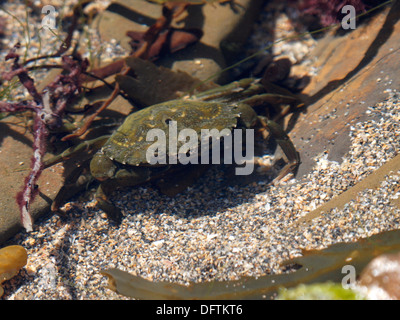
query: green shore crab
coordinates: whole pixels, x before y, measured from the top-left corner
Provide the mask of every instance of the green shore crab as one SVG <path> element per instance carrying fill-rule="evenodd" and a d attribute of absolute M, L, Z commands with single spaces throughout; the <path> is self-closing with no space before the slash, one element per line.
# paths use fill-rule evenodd
<path fill-rule="evenodd" d="M 95 139 L 95 143 L 103 144 L 90 161 L 90 172 L 100 183 L 96 196 L 98 206 L 107 213 L 110 218 L 117 220 L 122 216 L 120 210 L 113 205 L 108 198 L 112 191 L 119 187 L 134 186 L 148 182 L 157 182 L 162 192 L 171 195 L 178 193 L 190 185 L 208 168 L 208 164 L 150 164 L 145 152 L 155 143 L 147 140 L 147 135 L 151 129 L 162 129 L 168 137 L 169 126 L 172 120 L 176 122 L 178 131 L 190 127 L 201 137 L 201 129 L 231 130 L 236 129 L 252 129 L 264 139 L 271 135 L 284 152 L 287 159 L 286 165 L 276 179 L 280 179 L 297 168 L 299 161 L 299 156 L 288 136 L 278 124 L 264 116 L 258 115 L 253 107 L 267 105 L 288 105 L 298 107 L 300 104 L 297 98 L 285 95 L 266 93 L 264 87 L 257 79 L 248 78 L 209 90 L 193 96 L 167 101 L 142 109 L 127 116 L 121 126 L 110 136 L 105 138 Z M 166 157 L 171 152 L 166 148 Z M 175 141 L 181 147 L 183 142 Z M 75 152 L 80 149 L 75 147 Z"/>

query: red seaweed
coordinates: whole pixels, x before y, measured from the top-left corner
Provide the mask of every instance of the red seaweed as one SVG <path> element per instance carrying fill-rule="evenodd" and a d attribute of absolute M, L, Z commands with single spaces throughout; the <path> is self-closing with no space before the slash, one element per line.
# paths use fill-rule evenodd
<path fill-rule="evenodd" d="M 299 0 L 301 1 L 296 0 L 293 2 L 297 2 L 298 7 L 302 12 L 302 14 L 308 14 L 317 16 L 322 26 L 328 26 L 336 23 L 340 21 L 341 14 L 341 9 L 346 5 L 352 5 L 355 9 L 357 13 L 364 12 L 368 6 L 365 1 L 359 0 Z"/>
<path fill-rule="evenodd" d="M 3 73 L 3 79 L 10 80 L 16 75 L 32 97 L 33 101 L 26 100 L 21 102 L 0 102 L 0 112 L 14 112 L 18 111 L 31 110 L 35 113 L 33 133 L 34 134 L 33 153 L 31 160 L 31 170 L 25 181 L 23 189 L 17 195 L 17 202 L 19 206 L 21 219 L 22 224 L 27 231 L 32 231 L 32 219 L 29 211 L 30 205 L 34 200 L 38 192 L 37 181 L 41 174 L 43 169 L 43 157 L 46 151 L 46 143 L 48 135 L 48 128 L 53 129 L 59 127 L 62 123 L 62 119 L 66 106 L 82 91 L 82 73 L 86 71 L 88 64 L 87 59 L 82 60 L 79 55 L 72 56 L 62 56 L 62 63 L 63 69 L 68 73 L 60 75 L 40 93 L 36 89 L 34 81 L 28 74 L 28 70 L 19 63 L 19 55 L 15 52 L 20 46 L 18 43 L 9 53 L 6 57 L 6 60 L 14 59 L 11 71 Z"/>

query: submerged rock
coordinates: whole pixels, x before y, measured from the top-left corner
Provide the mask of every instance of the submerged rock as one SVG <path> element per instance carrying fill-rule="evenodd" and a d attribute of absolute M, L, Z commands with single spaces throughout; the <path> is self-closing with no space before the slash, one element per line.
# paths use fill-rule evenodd
<path fill-rule="evenodd" d="M 394 254 L 384 254 L 377 257 L 371 261 L 363 271 L 360 277 L 359 284 L 365 288 L 369 299 L 381 299 L 400 300 L 400 253 L 396 253 Z"/>

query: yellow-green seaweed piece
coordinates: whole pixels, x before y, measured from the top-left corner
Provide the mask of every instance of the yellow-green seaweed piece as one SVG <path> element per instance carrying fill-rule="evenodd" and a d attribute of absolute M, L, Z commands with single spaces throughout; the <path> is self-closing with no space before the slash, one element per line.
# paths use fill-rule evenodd
<path fill-rule="evenodd" d="M 285 288 L 280 289 L 278 295 L 277 300 L 364 300 L 364 297 L 355 291 L 348 289 L 343 288 L 341 284 L 330 282 L 324 283 L 318 283 L 309 285 L 301 284 L 294 288 L 287 289 Z"/>
<path fill-rule="evenodd" d="M 3 295 L 4 291 L 1 285 L 3 282 L 10 279 L 17 274 L 18 274 L 19 270 L 25 266 L 27 262 L 27 252 L 22 246 L 16 245 L 11 245 L 13 246 L 8 246 L 0 249 L 0 297 Z"/>

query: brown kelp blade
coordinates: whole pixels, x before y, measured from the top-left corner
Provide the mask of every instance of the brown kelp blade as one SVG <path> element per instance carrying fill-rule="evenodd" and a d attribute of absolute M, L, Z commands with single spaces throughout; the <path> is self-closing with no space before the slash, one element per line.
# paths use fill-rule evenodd
<path fill-rule="evenodd" d="M 392 230 L 350 243 L 339 243 L 322 250 L 305 251 L 304 256 L 286 261 L 283 265 L 290 265 L 301 266 L 297 271 L 275 275 L 268 275 L 260 277 L 244 277 L 235 281 L 215 281 L 191 284 L 187 286 L 168 282 L 153 282 L 117 269 L 110 269 L 101 272 L 109 278 L 110 288 L 120 294 L 139 299 L 199 299 L 203 300 L 212 299 L 272 299 L 280 287 L 290 288 L 302 283 L 306 284 L 330 281 L 341 282 L 344 276 L 341 269 L 346 265 L 353 265 L 358 275 L 370 260 L 381 254 L 400 250 L 400 230 Z"/>

